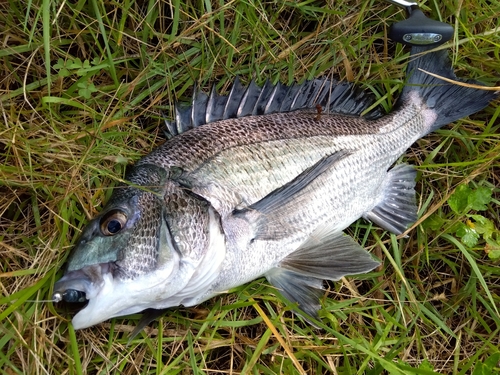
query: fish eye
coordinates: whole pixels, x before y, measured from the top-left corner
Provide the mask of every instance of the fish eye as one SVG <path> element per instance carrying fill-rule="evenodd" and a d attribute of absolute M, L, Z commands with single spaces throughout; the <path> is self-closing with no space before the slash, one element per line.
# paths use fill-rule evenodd
<path fill-rule="evenodd" d="M 124 228 L 127 221 L 127 215 L 121 211 L 117 210 L 114 210 L 109 212 L 101 219 L 100 224 L 100 228 L 102 233 L 107 236 L 112 236 L 118 233 Z"/>

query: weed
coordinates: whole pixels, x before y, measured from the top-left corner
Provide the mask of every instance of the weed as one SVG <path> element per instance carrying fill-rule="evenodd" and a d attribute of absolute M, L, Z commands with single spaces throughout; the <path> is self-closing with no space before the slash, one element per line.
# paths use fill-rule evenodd
<path fill-rule="evenodd" d="M 46 301 L 81 228 L 100 208 L 123 177 L 125 167 L 162 142 L 163 112 L 171 117 L 173 103 L 191 98 L 193 84 L 207 91 L 212 84 L 225 93 L 237 74 L 245 84 L 252 80 L 291 83 L 323 75 L 353 81 L 376 95 L 379 104 L 390 111 L 403 84 L 408 50 L 387 40 L 388 25 L 404 18 L 404 13 L 387 3 L 370 1 L 285 2 L 253 1 L 88 1 L 9 0 L 0 3 L 1 66 L 0 93 L 0 370 L 7 374 L 294 374 L 304 372 L 310 374 L 481 374 L 498 372 L 500 271 L 498 262 L 500 179 L 500 108 L 497 101 L 481 112 L 423 138 L 401 159 L 417 166 L 421 218 L 404 239 L 395 237 L 361 220 L 348 229 L 363 246 L 385 261 L 377 272 L 331 284 L 324 295 L 320 329 L 311 326 L 292 314 L 288 305 L 261 279 L 192 308 L 174 308 L 129 343 L 128 336 L 139 319 L 138 315 L 112 319 L 96 327 L 75 332 L 69 322 L 72 312 Z M 447 45 L 458 74 L 497 86 L 500 67 L 499 2 L 482 0 L 455 2 L 425 2 L 420 5 L 428 15 L 455 26 L 454 40 Z"/>

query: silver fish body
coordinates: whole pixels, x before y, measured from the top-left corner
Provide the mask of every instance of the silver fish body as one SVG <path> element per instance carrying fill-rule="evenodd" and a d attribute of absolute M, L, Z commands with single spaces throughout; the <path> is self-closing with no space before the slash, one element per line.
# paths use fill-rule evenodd
<path fill-rule="evenodd" d="M 104 209 L 84 230 L 69 260 L 66 274 L 54 287 L 54 300 L 85 298 L 89 304 L 73 318 L 74 328 L 85 328 L 112 317 L 138 312 L 148 308 L 161 309 L 180 305 L 191 306 L 263 275 L 307 316 L 314 317 L 319 307 L 317 295 L 324 279 L 337 280 L 343 276 L 369 272 L 380 263 L 341 231 L 361 216 L 399 235 L 417 219 L 414 187 L 415 171 L 408 165 L 391 165 L 418 139 L 443 125 L 481 109 L 495 97 L 496 93 L 446 84 L 418 70 L 422 68 L 455 79 L 444 52 L 433 52 L 416 59 L 409 65 L 410 77 L 396 110 L 385 117 L 375 112 L 365 118 L 358 115 L 369 106 L 367 97 L 348 86 L 323 80 L 291 88 L 267 85 L 261 90 L 251 86 L 245 91 L 236 83 L 228 96 L 196 94 L 191 108 L 177 111 L 177 121 L 168 125 L 175 136 L 136 163 L 126 178 L 133 184 L 117 189 Z"/>

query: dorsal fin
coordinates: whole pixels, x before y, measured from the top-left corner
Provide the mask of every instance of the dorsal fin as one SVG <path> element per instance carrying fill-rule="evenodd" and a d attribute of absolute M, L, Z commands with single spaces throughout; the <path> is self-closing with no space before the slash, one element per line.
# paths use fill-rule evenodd
<path fill-rule="evenodd" d="M 375 102 L 374 96 L 369 93 L 358 88 L 354 84 L 347 82 L 340 82 L 324 78 L 320 78 L 289 86 L 279 83 L 274 85 L 268 80 L 261 88 L 252 80 L 248 87 L 244 87 L 236 77 L 229 95 L 219 95 L 213 86 L 209 96 L 195 87 L 190 106 L 175 104 L 175 121 L 166 121 L 168 136 L 174 136 L 196 127 L 209 123 L 221 120 L 256 115 L 262 115 L 308 109 L 316 109 L 317 104 L 321 106 L 323 113 L 333 113 L 358 116 Z M 370 119 L 380 118 L 384 114 L 380 107 L 376 107 L 363 117 Z"/>

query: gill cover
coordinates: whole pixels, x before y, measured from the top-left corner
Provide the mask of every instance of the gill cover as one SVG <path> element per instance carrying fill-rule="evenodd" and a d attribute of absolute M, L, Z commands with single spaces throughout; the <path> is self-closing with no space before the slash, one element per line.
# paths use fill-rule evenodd
<path fill-rule="evenodd" d="M 64 299 L 67 303 L 93 299 L 100 295 L 109 283 L 117 280 L 132 279 L 170 261 L 174 259 L 172 242 L 163 213 L 167 174 L 165 170 L 151 165 L 146 165 L 139 168 L 132 168 L 127 175 L 127 179 L 137 186 L 121 186 L 116 189 L 104 210 L 85 227 L 69 258 L 65 275 L 54 286 L 53 300 L 57 302 Z"/>
<path fill-rule="evenodd" d="M 126 178 L 138 187 L 128 186 L 116 189 L 102 213 L 92 220 L 84 230 L 69 260 L 67 272 L 55 285 L 53 299 L 57 301 L 62 299 L 71 300 L 85 296 L 89 304 L 73 318 L 73 324 L 76 329 L 88 327 L 113 317 L 139 312 L 148 308 L 160 309 L 197 300 L 198 296 L 206 293 L 205 287 L 211 283 L 204 283 L 216 274 L 223 257 L 206 255 L 208 249 L 219 249 L 224 246 L 219 217 L 207 201 L 191 193 L 169 178 L 169 174 L 164 169 L 151 165 L 135 166 Z M 207 274 L 197 271 L 198 265 L 205 259 L 214 262 Z"/>

